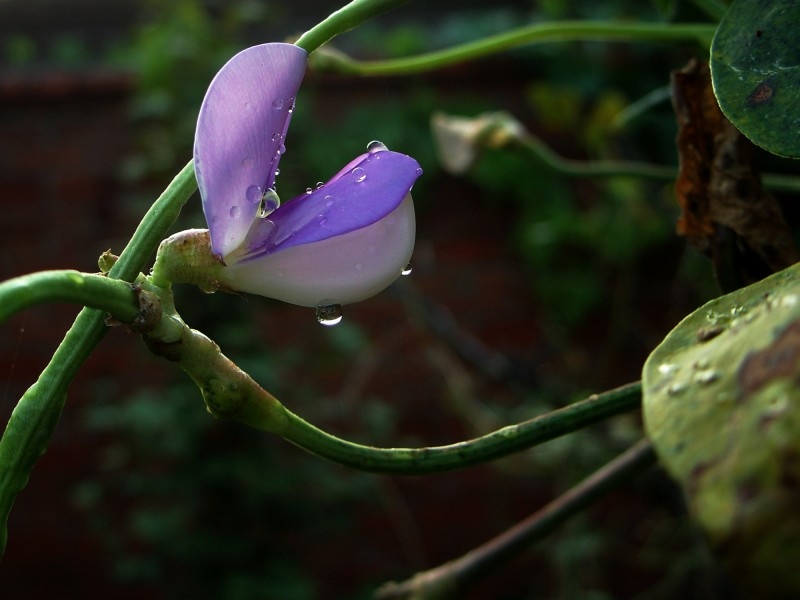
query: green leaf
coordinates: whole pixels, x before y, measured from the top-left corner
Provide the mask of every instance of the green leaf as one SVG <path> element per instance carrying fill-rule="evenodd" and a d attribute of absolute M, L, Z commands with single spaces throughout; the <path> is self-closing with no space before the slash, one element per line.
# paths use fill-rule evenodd
<path fill-rule="evenodd" d="M 685 318 L 650 355 L 643 369 L 643 409 L 646 430 L 664 467 L 683 487 L 693 519 L 700 525 L 715 552 L 743 582 L 770 597 L 800 597 L 800 451 L 800 268 L 800 263 L 748 287 L 712 301 Z"/>
<path fill-rule="evenodd" d="M 800 28 L 800 3 L 795 0 L 736 0 L 722 20 L 712 43 L 710 63 L 714 88 L 721 109 L 729 120 L 756 144 L 775 154 L 791 157 L 800 157 Z"/>

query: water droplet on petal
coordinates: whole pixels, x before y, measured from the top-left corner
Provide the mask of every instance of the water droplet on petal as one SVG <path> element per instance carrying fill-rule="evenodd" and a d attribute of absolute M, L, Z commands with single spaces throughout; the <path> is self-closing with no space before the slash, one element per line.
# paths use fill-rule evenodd
<path fill-rule="evenodd" d="M 235 205 L 230 208 L 229 212 L 229 216 L 234 219 L 239 217 L 239 216 L 241 212 L 239 205 Z"/>
<path fill-rule="evenodd" d="M 278 98 L 273 101 L 272 105 L 275 110 L 282 110 L 284 106 L 284 101 L 282 98 Z"/>
<path fill-rule="evenodd" d="M 305 193 L 308 195 L 312 194 L 313 190 L 311 187 L 307 187 Z"/>
<path fill-rule="evenodd" d="M 283 144 L 279 147 L 278 154 L 282 155 L 286 152 L 286 148 Z"/>
<path fill-rule="evenodd" d="M 265 191 L 261 200 L 261 215 L 262 217 L 266 216 L 275 210 L 280 206 L 280 199 L 275 189 L 274 188 L 270 188 Z"/>
<path fill-rule="evenodd" d="M 377 140 L 372 140 L 367 146 L 367 150 L 370 154 L 374 154 L 374 153 L 388 150 L 387 146 L 381 142 Z"/>
<path fill-rule="evenodd" d="M 330 207 L 334 205 L 334 200 L 333 196 L 327 194 L 324 198 L 326 206 L 326 207 Z"/>
<path fill-rule="evenodd" d="M 280 134 L 276 132 L 272 134 L 271 139 L 272 142 L 277 142 L 280 138 Z"/>
<path fill-rule="evenodd" d="M 316 309 L 316 318 L 319 323 L 325 326 L 334 326 L 341 322 L 343 315 L 343 311 L 341 305 L 337 304 L 329 304 L 325 305 L 319 305 Z"/>
<path fill-rule="evenodd" d="M 315 186 L 315 190 L 319 190 L 320 189 L 324 186 L 324 182 L 318 181 Z"/>
<path fill-rule="evenodd" d="M 416 170 L 416 175 L 418 176 L 422 175 L 423 171 L 421 167 L 418 167 Z"/>
<path fill-rule="evenodd" d="M 261 187 L 254 185 L 250 185 L 246 190 L 246 198 L 248 202 L 253 203 L 257 203 L 261 202 L 264 193 Z"/>
<path fill-rule="evenodd" d="M 366 179 L 367 175 L 364 169 L 360 167 L 355 167 L 351 172 L 354 179 L 357 183 L 361 183 Z"/>
<path fill-rule="evenodd" d="M 412 267 L 410 263 L 406 265 L 406 266 L 401 272 L 402 277 L 403 276 L 407 276 L 411 274 L 412 272 Z"/>
<path fill-rule="evenodd" d="M 278 168 L 276 168 L 274 172 L 276 178 L 279 174 L 280 176 L 280 169 Z"/>
<path fill-rule="evenodd" d="M 269 242 L 274 233 L 275 225 L 273 221 L 267 219 L 260 222 L 260 226 L 256 229 L 252 229 L 247 239 L 248 249 L 252 250 L 262 248 L 268 245 Z"/>

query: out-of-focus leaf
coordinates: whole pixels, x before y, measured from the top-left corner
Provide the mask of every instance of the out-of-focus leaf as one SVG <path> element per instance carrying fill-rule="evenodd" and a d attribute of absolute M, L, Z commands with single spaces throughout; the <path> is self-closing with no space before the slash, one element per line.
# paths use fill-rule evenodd
<path fill-rule="evenodd" d="M 693 246 L 711 258 L 718 281 L 723 291 L 732 291 L 794 264 L 800 257 L 778 204 L 763 186 L 751 158 L 752 145 L 720 111 L 712 92 L 707 65 L 692 61 L 686 68 L 672 74 L 673 102 L 679 126 L 677 144 L 680 157 L 680 170 L 675 190 L 682 213 L 677 225 L 678 233 L 686 237 Z"/>
<path fill-rule="evenodd" d="M 725 115 L 753 142 L 778 155 L 800 158 L 800 28 L 800 4 L 794 0 L 735 0 L 720 24 L 711 47 L 711 69 L 716 96 Z"/>
<path fill-rule="evenodd" d="M 715 552 L 741 582 L 769 598 L 800 598 L 800 470 L 800 269 L 800 264 L 750 286 L 710 302 L 683 320 L 650 355 L 643 369 L 643 408 L 646 429 L 663 465 L 684 489 L 693 518 L 702 528 Z"/>

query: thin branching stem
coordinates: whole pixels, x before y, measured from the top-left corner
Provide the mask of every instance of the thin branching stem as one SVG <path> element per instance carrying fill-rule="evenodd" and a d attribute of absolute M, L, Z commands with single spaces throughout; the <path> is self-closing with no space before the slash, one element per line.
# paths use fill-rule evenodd
<path fill-rule="evenodd" d="M 377 591 L 376 596 L 379 600 L 446 600 L 458 597 L 476 581 L 505 563 L 535 542 L 543 538 L 558 528 L 571 517 L 583 511 L 609 492 L 656 463 L 656 456 L 649 441 L 643 440 L 632 447 L 562 495 L 511 528 L 460 557 L 430 570 L 422 572 L 403 582 L 386 584 Z"/>
<path fill-rule="evenodd" d="M 360 25 L 364 22 L 380 14 L 394 9 L 405 4 L 410 0 L 353 0 L 302 35 L 294 44 L 311 53 L 334 37 L 352 29 Z"/>
<path fill-rule="evenodd" d="M 694 41 L 708 49 L 716 29 L 716 25 L 701 23 L 664 23 L 609 21 L 555 21 L 527 25 L 485 38 L 444 49 L 407 57 L 374 61 L 362 61 L 351 58 L 339 52 L 321 53 L 312 58 L 312 67 L 321 70 L 361 76 L 400 76 L 428 72 L 531 44 L 578 41 L 615 42 L 659 42 Z"/>

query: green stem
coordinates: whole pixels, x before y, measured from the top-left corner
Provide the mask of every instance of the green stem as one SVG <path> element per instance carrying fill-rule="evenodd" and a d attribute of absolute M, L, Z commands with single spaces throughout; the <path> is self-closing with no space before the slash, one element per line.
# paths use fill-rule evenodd
<path fill-rule="evenodd" d="M 563 158 L 552 150 L 541 140 L 529 134 L 525 134 L 515 140 L 521 148 L 549 168 L 559 173 L 573 177 L 583 177 L 587 178 L 625 176 L 650 178 L 659 180 L 674 181 L 677 175 L 677 168 L 640 162 L 608 160 L 584 161 Z"/>
<path fill-rule="evenodd" d="M 418 448 L 381 448 L 354 443 L 334 436 L 312 425 L 290 411 L 224 355 L 216 344 L 204 335 L 187 327 L 177 314 L 168 315 L 169 310 L 165 305 L 165 316 L 156 328 L 145 337 L 152 352 L 178 364 L 197 384 L 211 413 L 220 417 L 232 418 L 254 428 L 279 435 L 310 452 L 343 465 L 365 471 L 415 475 L 458 469 L 494 460 L 548 441 L 618 414 L 639 408 L 641 401 L 641 385 L 637 382 L 586 399 L 539 417 L 517 424 L 508 426 L 478 438 L 445 446 Z"/>
<path fill-rule="evenodd" d="M 98 309 L 110 314 L 119 321 L 129 323 L 137 318 L 139 310 L 136 294 L 130 284 L 101 275 L 83 273 L 73 270 L 59 270 L 39 272 L 22 276 L 0 283 L 0 323 L 16 313 L 41 304 L 59 302 L 65 302 Z"/>
<path fill-rule="evenodd" d="M 641 400 L 641 385 L 636 382 L 586 399 L 524 422 L 504 427 L 481 437 L 444 446 L 417 448 L 380 448 L 357 444 L 338 438 L 320 430 L 287 410 L 288 428 L 280 433 L 288 440 L 313 453 L 341 464 L 365 471 L 412 475 L 418 475 L 458 469 L 495 460 L 559 437 L 610 417 L 639 408 Z"/>
<path fill-rule="evenodd" d="M 612 177 L 628 176 L 667 181 L 674 181 L 678 175 L 678 167 L 631 161 L 601 160 L 587 161 L 568 159 L 557 154 L 542 141 L 534 136 L 526 134 L 515 141 L 523 151 L 530 154 L 533 158 L 556 172 L 567 176 L 581 178 Z M 764 173 L 761 178 L 765 187 L 775 192 L 800 193 L 800 177 L 796 176 L 771 173 Z"/>
<path fill-rule="evenodd" d="M 363 76 L 397 76 L 431 71 L 526 45 L 537 43 L 577 41 L 622 42 L 646 41 L 651 42 L 670 42 L 682 40 L 694 40 L 708 48 L 716 30 L 716 25 L 693 23 L 676 24 L 663 23 L 610 22 L 590 21 L 561 21 L 528 25 L 479 40 L 415 56 L 381 61 L 358 61 L 339 53 L 327 53 L 312 58 L 312 66 L 318 69 Z"/>
<path fill-rule="evenodd" d="M 103 311 L 84 307 L 36 382 L 25 393 L 13 411 L 0 442 L 0 556 L 4 550 L 7 539 L 7 520 L 17 494 L 24 488 L 36 462 L 46 450 L 65 403 L 67 388 L 81 365 L 100 341 L 106 330 Z M 183 205 L 196 188 L 192 161 L 179 173 L 148 211 L 134 233 L 130 241 L 109 273 L 109 277 L 124 280 L 133 280 L 144 267 L 147 260 L 178 216 Z"/>
<path fill-rule="evenodd" d="M 434 600 L 443 600 L 460 597 L 474 582 L 511 559 L 534 542 L 543 538 L 554 531 L 570 518 L 586 509 L 605 495 L 655 463 L 656 457 L 651 444 L 647 440 L 643 440 L 632 447 L 562 495 L 510 529 L 460 557 L 433 569 L 419 573 L 405 582 L 386 584 L 379 589 L 375 596 L 381 600 Z"/>
<path fill-rule="evenodd" d="M 364 22 L 382 13 L 406 4 L 410 0 L 353 0 L 302 35 L 294 44 L 311 53 L 334 37 L 358 26 Z"/>

